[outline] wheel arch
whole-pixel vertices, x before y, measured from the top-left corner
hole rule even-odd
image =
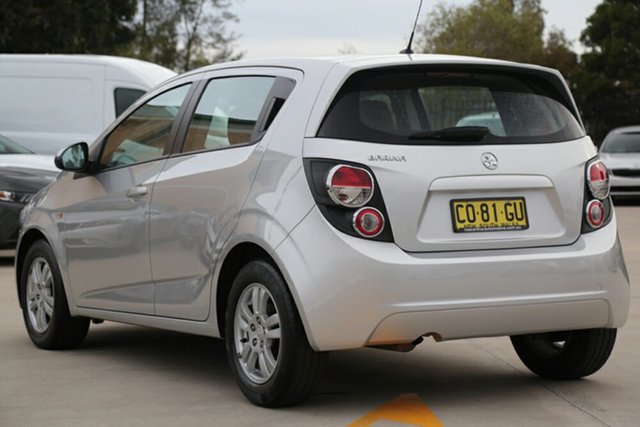
[[[221,266],[217,281],[215,302],[216,319],[220,337],[224,337],[225,323],[225,312],[229,293],[235,277],[242,267],[248,263],[255,260],[264,260],[273,266],[282,277],[293,300],[296,309],[302,320],[303,318],[296,293],[277,259],[259,244],[254,242],[245,241],[237,244],[227,253]],[[306,331],[306,326],[304,320],[302,321]]]

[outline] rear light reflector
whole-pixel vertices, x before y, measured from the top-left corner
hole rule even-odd
[[[587,204],[586,211],[586,220],[590,227],[596,229],[602,226],[605,220],[605,208],[603,204],[600,200],[592,200]]]
[[[373,195],[374,186],[372,176],[367,170],[351,166],[343,165],[337,165],[328,172],[326,185],[328,194],[332,201],[339,205],[351,208],[355,208],[363,206],[369,202]]]
[[[384,217],[378,210],[370,207],[359,209],[353,216],[353,228],[362,236],[368,238],[376,237],[381,233],[384,227]]]
[[[609,181],[609,175],[606,167],[602,161],[596,161],[588,165],[586,177],[589,190],[594,197],[600,200],[603,200],[608,197],[610,188]]]

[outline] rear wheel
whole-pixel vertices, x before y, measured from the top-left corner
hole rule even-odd
[[[515,350],[522,361],[532,372],[542,377],[553,379],[561,379],[565,380],[582,378],[597,372],[607,361],[614,346],[616,335],[616,329],[591,329],[584,330],[513,336],[511,340]]]
[[[29,249],[25,257],[20,280],[20,295],[24,321],[28,334],[35,345],[44,349],[59,349],[72,347],[81,343],[87,334],[89,326],[89,319],[72,317],[69,312],[67,301],[59,269],[52,250],[45,241],[37,241]]]
[[[318,381],[320,369],[325,355],[314,351],[309,344],[293,300],[284,281],[278,271],[268,262],[260,260],[251,262],[241,269],[234,281],[229,297],[225,321],[225,335],[228,360],[237,382],[244,395],[255,404],[267,407],[278,407],[297,404],[309,397],[314,391]]]

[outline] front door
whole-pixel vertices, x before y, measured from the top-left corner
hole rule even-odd
[[[92,175],[80,176],[67,175],[71,190],[67,196],[65,208],[56,213],[60,227],[67,256],[69,276],[74,301],[80,307],[146,314],[154,314],[154,288],[150,267],[148,214],[152,188],[164,164],[177,128],[176,118],[191,86],[187,84],[163,93],[153,98],[137,109],[119,124],[105,139],[97,165],[98,171]]]

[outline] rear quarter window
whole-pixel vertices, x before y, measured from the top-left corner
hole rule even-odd
[[[461,128],[486,128],[486,136],[470,143],[490,144],[509,143],[546,143],[572,140],[584,136],[584,131],[567,103],[567,98],[545,79],[523,73],[480,70],[431,70],[420,66],[410,69],[389,69],[361,71],[351,76],[340,90],[331,105],[318,132],[319,137],[399,144],[447,144],[457,142],[451,140],[443,141],[432,137],[439,131]]]

